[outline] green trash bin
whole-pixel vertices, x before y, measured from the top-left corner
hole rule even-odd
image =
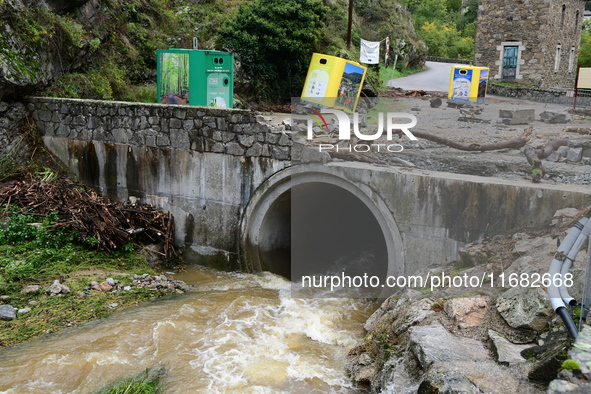
[[[218,51],[190,49],[169,49],[157,51],[157,78],[158,102],[166,104],[205,106],[211,106],[221,108],[233,108],[234,62],[234,54]]]

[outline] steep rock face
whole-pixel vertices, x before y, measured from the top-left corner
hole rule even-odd
[[[189,0],[166,1],[120,0],[0,0],[0,100],[12,101],[51,85],[50,92],[63,97],[99,99],[122,99],[116,89],[138,82],[155,82],[155,53],[158,48],[191,48],[194,35],[199,39],[201,49],[224,49],[224,44],[216,34],[224,21],[233,15],[241,2],[228,3],[222,0],[197,1]],[[408,12],[392,1],[377,2],[364,0],[355,3],[353,48],[359,48],[359,37],[369,40],[382,41],[388,35],[391,39],[391,60],[393,60],[396,40],[400,43],[398,63],[413,67],[423,66],[426,55],[426,47],[416,34]],[[325,0],[330,9],[320,51],[358,61],[355,54],[344,50],[346,31],[346,3]],[[235,92],[240,93],[240,81],[250,82],[237,66],[235,78],[237,84]]]
[[[7,0],[0,4],[0,98],[19,99],[33,90],[40,88],[81,64],[81,60],[88,51],[90,40],[83,37],[84,25],[70,21],[66,22],[58,13],[64,13],[76,9],[86,1],[54,0]]]

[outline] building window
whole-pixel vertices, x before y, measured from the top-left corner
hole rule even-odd
[[[575,17],[574,32],[576,34],[578,29],[579,21],[580,11],[578,10],[577,9]]]
[[[568,72],[571,73],[573,72],[574,66],[574,61],[575,47],[573,46],[571,46],[569,54]]]
[[[561,53],[561,45],[559,42],[556,47],[555,61],[554,68],[554,72],[559,72]]]
[[[566,10],[566,6],[564,3],[562,6],[561,20],[560,25],[561,30],[564,26],[564,23]]]
[[[515,79],[516,75],[518,55],[519,46],[509,45],[511,46],[504,46],[503,49],[502,77],[503,80],[508,79]]]

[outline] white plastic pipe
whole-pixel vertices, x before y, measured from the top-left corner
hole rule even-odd
[[[588,221],[588,218],[584,217],[577,222],[569,232],[565,238],[561,243],[550,265],[548,273],[550,274],[550,286],[547,287],[548,294],[555,312],[560,308],[565,308],[565,306],[558,287],[554,285],[556,277],[561,278],[561,270],[563,263],[561,256],[568,254],[577,240],[582,230]]]
[[[562,284],[559,288],[560,295],[564,302],[568,305],[576,305],[576,300],[569,295],[568,289],[565,285],[565,275],[569,272],[576,257],[582,248],[591,233],[591,220],[587,220],[577,239],[568,253],[566,258],[563,263],[561,268]]]

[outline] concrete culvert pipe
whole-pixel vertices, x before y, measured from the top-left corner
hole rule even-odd
[[[270,271],[298,282],[301,275],[326,274],[361,276],[365,274],[378,276],[383,280],[387,275],[402,271],[402,247],[397,227],[389,212],[377,204],[364,192],[348,182],[327,174],[304,173],[272,180],[257,191],[251,200],[243,216],[241,228],[244,268],[253,271]]]

